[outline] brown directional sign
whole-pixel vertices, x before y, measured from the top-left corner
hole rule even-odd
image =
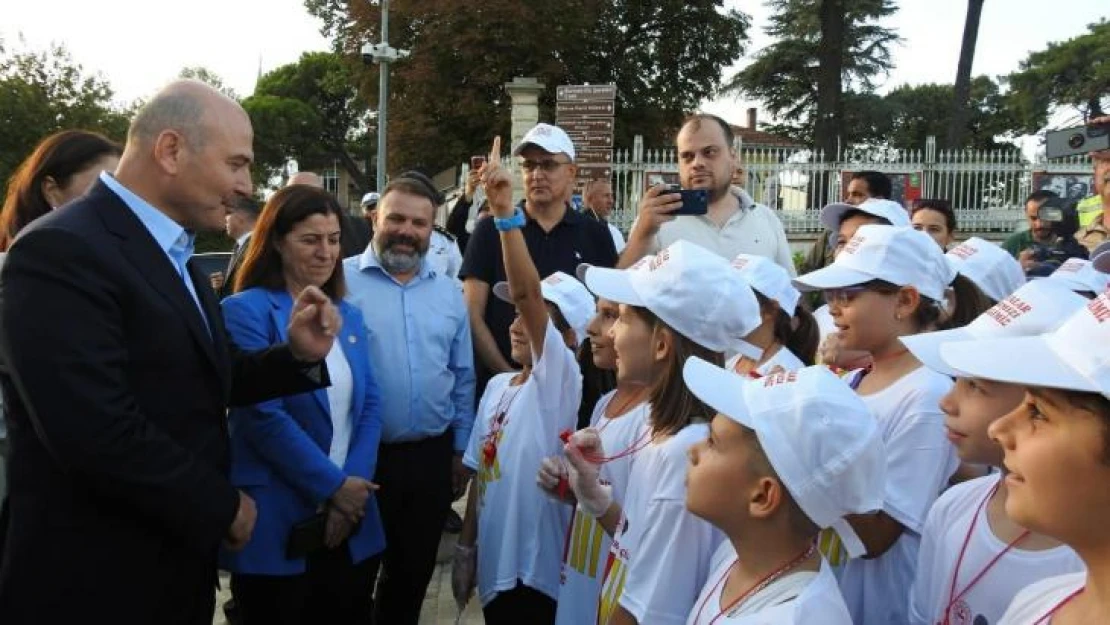
[[[577,177],[580,180],[608,179],[612,177],[612,167],[604,164],[578,164]]]
[[[613,137],[612,133],[589,132],[568,132],[567,134],[576,147],[581,147],[582,149],[601,148],[611,148],[613,144]]]
[[[586,149],[576,150],[576,161],[584,163],[610,164],[612,161],[612,152],[609,150],[594,150]]]
[[[602,133],[612,133],[614,123],[612,118],[582,118],[565,116],[558,119],[558,125],[569,133],[583,132]]]
[[[557,100],[570,102],[593,101],[613,101],[616,97],[616,90],[615,85],[565,85],[557,87]]]
[[[613,117],[615,110],[615,103],[612,101],[596,101],[574,102],[558,101],[556,107],[556,112],[559,117],[570,115],[575,115],[585,117]]]

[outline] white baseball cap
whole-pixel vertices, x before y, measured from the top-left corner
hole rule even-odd
[[[871,513],[883,508],[886,473],[886,454],[877,422],[859,396],[842,380],[824,366],[813,366],[790,372],[779,372],[757,380],[748,380],[696,357],[690,357],[684,365],[683,378],[691,392],[724,416],[754,431],[767,458],[785,487],[809,519],[821,528],[834,528],[851,557],[862,557],[867,550],[845,518],[850,515]]]
[[[360,202],[360,206],[366,206],[370,204],[377,204],[380,199],[380,194],[376,192],[371,192],[364,194]]]
[[[795,313],[797,304],[801,296],[799,291],[792,285],[790,275],[779,265],[764,257],[745,254],[741,254],[732,260],[732,266],[739,271],[742,278],[756,291],[765,297],[776,301],[789,317],[793,317]]]
[[[1106,273],[1110,273],[1110,241],[1106,241],[1095,248],[1090,257],[1093,266],[1099,271]]]
[[[893,226],[907,226],[911,225],[909,214],[901,204],[890,200],[877,198],[869,198],[858,205],[854,205],[840,202],[829,204],[820,210],[820,222],[827,229],[836,232],[839,228],[844,214],[852,210],[858,210],[871,215],[885,219]]]
[[[595,312],[595,302],[593,297],[583,284],[573,277],[563,272],[555,272],[541,281],[541,290],[543,298],[556,306],[576,335],[576,339],[580,343],[586,339],[586,328]],[[494,285],[493,292],[500,299],[511,304],[512,300],[508,282],[502,281]]]
[[[938,302],[943,302],[947,288],[956,276],[956,272],[947,261],[944,254],[931,237],[908,226],[899,227],[869,224],[860,227],[831,265],[794,279],[794,285],[802,291],[825,290],[857,285],[878,279],[899,286],[914,286],[924,296]]]
[[[1110,344],[1110,293],[1103,292],[1070,317],[1053,332],[1039,336],[966,342],[943,345],[940,349],[941,359],[951,367],[971,376],[1024,385],[1097,393],[1110,398],[1110,350],[1105,347]]]
[[[1019,262],[1004,249],[995,244],[978,237],[971,237],[947,252],[946,256],[957,272],[968,278],[989,297],[997,302],[1014,292],[1026,282],[1026,277]]]
[[[1083,292],[1091,292],[1097,295],[1107,290],[1110,285],[1110,274],[1101,272],[1094,267],[1092,261],[1076,258],[1069,258],[1046,279],[1059,281],[1074,291]]]
[[[1036,280],[1026,284],[985,312],[965,327],[901,337],[901,341],[922,364],[939,373],[952,377],[962,377],[961,373],[946,365],[940,354],[941,345],[955,342],[1039,335],[1055,330],[1074,313],[1085,305],[1088,300],[1059,283],[1046,280]]]
[[[680,240],[651,257],[646,258],[626,270],[591,267],[585,271],[585,283],[597,296],[619,303],[647,308],[676,332],[709,349],[720,352],[736,351],[740,338],[749,334],[762,324],[758,302],[751,288],[726,260],[689,241]]]
[[[522,150],[529,145],[533,145],[551,154],[563,153],[567,155],[571,162],[575,162],[575,150],[572,142],[566,132],[560,127],[545,123],[539,123],[525,134],[522,139],[513,150],[513,156],[519,156]]]

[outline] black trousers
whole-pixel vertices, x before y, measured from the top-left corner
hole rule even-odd
[[[243,575],[235,574],[231,575],[231,588],[243,625],[370,625],[373,607],[372,591],[380,563],[380,556],[375,556],[357,564],[352,564],[348,544],[345,542],[334,550],[323,550],[308,557],[305,574],[291,576]]]
[[[519,579],[514,589],[500,593],[482,609],[486,625],[517,625],[526,623],[530,625],[554,625],[556,616],[556,601],[543,593],[525,585]]]
[[[382,444],[379,449],[377,469],[374,481],[381,486],[376,493],[386,536],[386,546],[375,601],[375,622],[379,625],[418,625],[420,613],[426,590],[434,571],[439,543],[453,497],[451,476],[453,449],[452,432],[420,441],[392,444]]]

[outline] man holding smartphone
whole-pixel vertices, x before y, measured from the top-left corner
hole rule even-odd
[[[709,114],[696,114],[688,119],[677,135],[676,143],[679,159],[679,176],[683,190],[708,190],[708,206],[705,214],[687,214],[676,216],[675,212],[683,209],[682,193],[668,191],[665,185],[656,185],[647,191],[640,203],[638,215],[619,263],[621,267],[630,266],[645,255],[654,253],[678,240],[690,241],[730,260],[743,253],[766,257],[783,267],[792,275],[796,275],[790,249],[782,224],[772,210],[751,200],[750,196],[731,187],[731,179],[738,160],[732,128],[722,118]]]

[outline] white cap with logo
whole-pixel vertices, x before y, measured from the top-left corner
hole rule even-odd
[[[893,226],[909,226],[911,222],[908,214],[904,207],[898,203],[887,199],[875,198],[869,198],[858,205],[836,202],[825,206],[820,212],[820,223],[830,231],[837,231],[845,213],[854,210],[858,210],[871,215],[885,219]]]
[[[949,366],[970,376],[1024,385],[1096,393],[1110,398],[1110,350],[1105,347],[1110,344],[1110,293],[1104,292],[1071,316],[1053,332],[1037,336],[954,343],[941,346],[939,355]]]
[[[573,277],[563,272],[555,272],[541,281],[541,290],[543,298],[556,306],[574,332],[579,343],[586,339],[586,328],[595,312],[595,302],[593,297],[583,284]],[[512,303],[508,282],[502,281],[494,285],[493,292],[500,299],[508,303]]]
[[[513,151],[513,156],[519,156],[522,150],[529,145],[533,145],[551,154],[563,153],[567,155],[571,162],[575,162],[575,151],[573,143],[565,131],[559,127],[545,123],[539,123],[525,134]]]
[[[745,254],[741,254],[732,260],[732,265],[752,288],[765,297],[776,301],[781,309],[790,317],[794,316],[797,304],[801,295],[791,282],[791,276],[780,266],[764,257]]]
[[[939,373],[952,377],[962,377],[960,372],[946,365],[940,354],[941,346],[950,343],[1010,337],[1031,336],[1051,332],[1087,303],[1086,299],[1062,285],[1048,280],[1036,280],[1025,285],[982,314],[965,327],[901,337],[901,341],[922,364]]]
[[[808,367],[792,372],[779,372],[757,380],[748,380],[696,357],[691,357],[685,363],[683,375],[687,387],[700,399],[724,416],[754,431],[765,454],[785,487],[809,519],[821,528],[833,528],[840,537],[851,557],[862,557],[867,549],[844,517],[883,509],[885,487],[886,455],[877,422],[859,396],[842,380],[823,366]]]
[[[1020,263],[1004,249],[997,245],[978,237],[971,237],[947,252],[946,256],[957,272],[967,277],[989,297],[997,302],[1009,295],[1027,282]]]
[[[1091,261],[1077,258],[1069,258],[1046,279],[1059,281],[1074,291],[1083,292],[1090,292],[1097,295],[1107,290],[1110,285],[1110,274],[1097,270]]]
[[[370,192],[365,194],[364,194],[360,202],[360,206],[364,207],[368,205],[373,205],[378,203],[380,199],[380,194],[376,192]]]
[[[795,279],[794,284],[802,291],[833,289],[858,285],[878,279],[899,286],[914,286],[924,296],[936,302],[943,302],[946,290],[956,275],[940,248],[931,237],[908,226],[900,227],[869,224],[860,227],[830,265]]]
[[[737,351],[739,341],[761,325],[758,302],[751,288],[726,260],[693,243],[681,240],[625,270],[591,267],[585,270],[585,283],[597,296],[614,302],[646,308],[677,332],[704,347],[718,352]]]

